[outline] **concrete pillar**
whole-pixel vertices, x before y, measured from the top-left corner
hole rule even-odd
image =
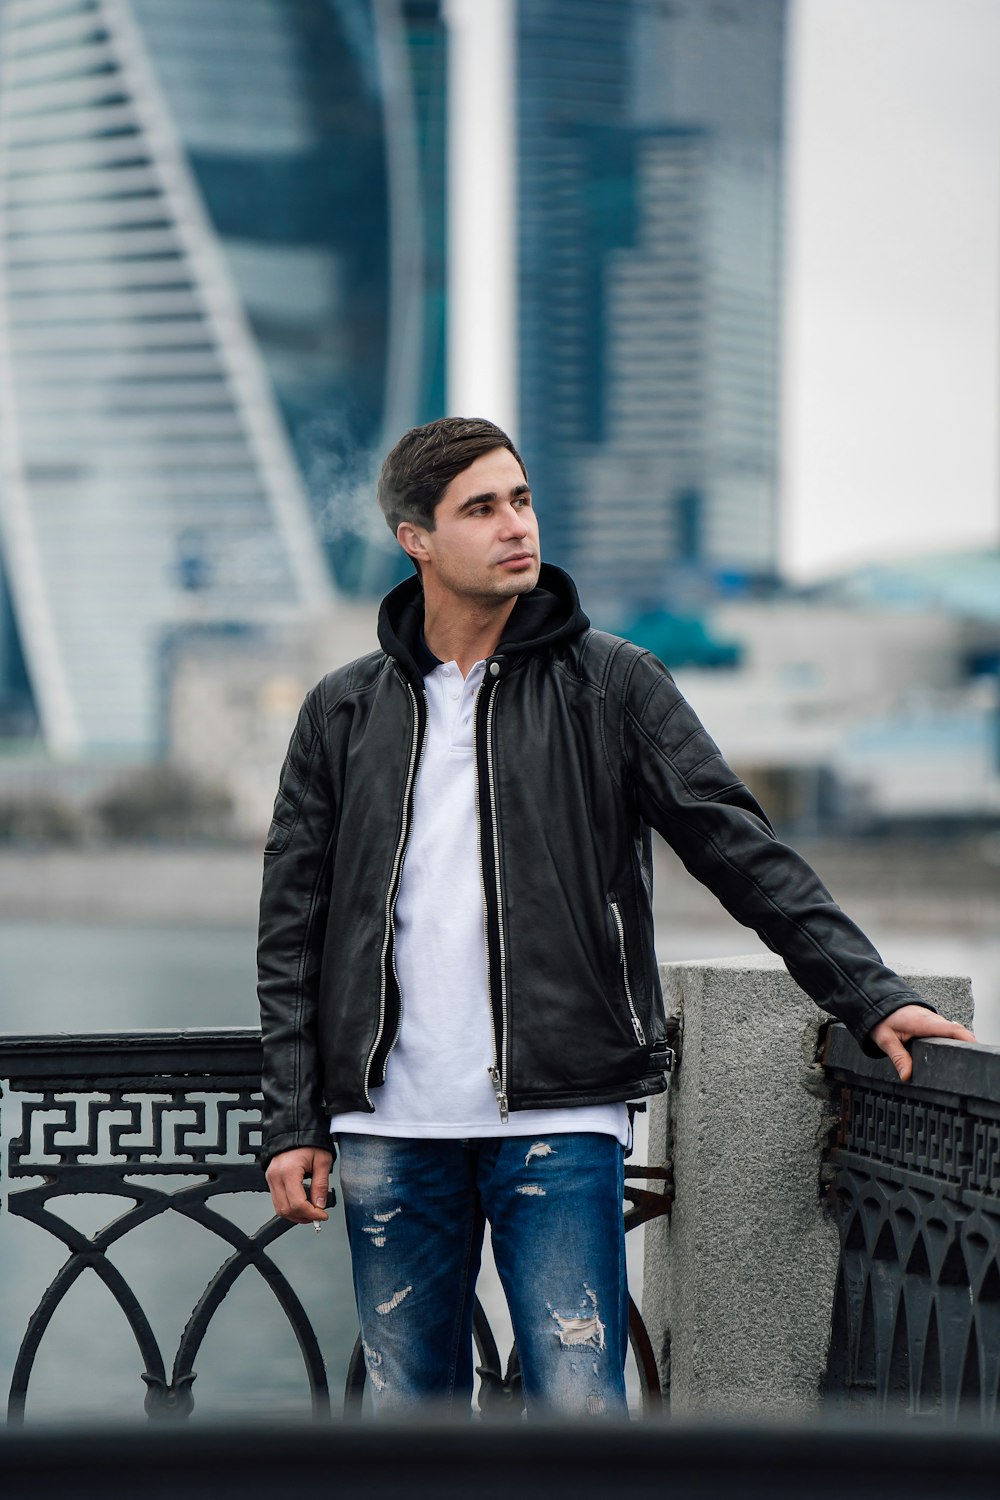
[[[839,1248],[837,1229],[820,1196],[820,1159],[832,1122],[829,1086],[816,1056],[823,1014],[796,985],[777,956],[766,955],[663,965],[660,969],[667,1009],[681,1022],[680,1064],[667,1095],[657,1098],[650,1112],[649,1163],[674,1162],[675,1198],[672,1216],[646,1226],[643,1315],[669,1389],[672,1413],[801,1417],[817,1410],[825,1370]],[[947,1017],[969,1024],[973,1010],[969,979],[899,971]]]

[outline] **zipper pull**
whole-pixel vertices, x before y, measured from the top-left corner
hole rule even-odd
[[[633,1015],[632,1020],[633,1027],[637,1042],[641,1046],[645,1046],[646,1041],[644,1031],[638,1016]]]
[[[508,1101],[499,1069],[491,1066],[488,1071],[495,1092],[501,1123],[508,1123]]]

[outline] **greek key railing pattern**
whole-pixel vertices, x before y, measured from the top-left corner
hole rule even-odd
[[[37,1225],[61,1241],[69,1253],[29,1318],[13,1372],[8,1407],[9,1423],[22,1421],[31,1374],[42,1338],[68,1291],[87,1270],[98,1276],[116,1301],[134,1337],[141,1358],[146,1410],[151,1417],[186,1416],[192,1410],[195,1361],[215,1313],[238,1278],[251,1269],[262,1277],[289,1322],[302,1355],[315,1415],[329,1415],[330,1397],[324,1361],[312,1325],[294,1289],[267,1252],[291,1224],[270,1216],[248,1233],[212,1205],[217,1195],[260,1191],[265,1185],[255,1156],[260,1144],[260,1044],[255,1031],[183,1033],[144,1033],[82,1038],[8,1038],[0,1043],[0,1075],[8,1080],[7,1094],[20,1105],[20,1126],[6,1146],[7,1212]],[[108,1252],[130,1232],[169,1211],[196,1223],[219,1240],[222,1257],[182,1331],[169,1370],[146,1313]],[[59,1212],[61,1198],[82,1193],[106,1195],[123,1200],[123,1212],[92,1234],[82,1233]]]
[[[35,1175],[48,1164],[69,1165],[109,1161],[151,1172],[175,1173],[181,1164],[217,1164],[237,1158],[253,1159],[260,1143],[260,1091],[244,1086],[230,1096],[198,1097],[181,1088],[158,1095],[135,1095],[131,1089],[87,1097],[68,1097],[50,1089],[39,1098],[22,1102],[21,1133],[11,1144],[8,1167],[11,1176]]]
[[[831,1030],[824,1061],[837,1087],[839,1118],[827,1159],[831,1197],[840,1232],[841,1250],[827,1378],[827,1398],[872,1415],[904,1413],[949,1422],[960,1420],[996,1421],[1000,1391],[1000,1050],[943,1042],[915,1044],[913,1081],[900,1085],[889,1063],[867,1059],[842,1027]]]

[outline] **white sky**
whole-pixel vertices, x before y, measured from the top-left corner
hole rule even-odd
[[[784,424],[783,562],[792,576],[804,578],[860,560],[998,540],[1000,520],[1000,0],[792,0],[788,108],[787,283]]]

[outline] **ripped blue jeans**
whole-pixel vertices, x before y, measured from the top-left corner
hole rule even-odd
[[[371,1391],[378,1414],[397,1414],[426,1402],[457,1411],[470,1407],[473,1384],[472,1312],[486,1220],[491,1224],[494,1258],[505,1291],[519,1353],[527,1412],[562,1416],[627,1415],[623,1370],[628,1334],[623,1215],[623,1148],[610,1134],[557,1134],[462,1140],[412,1140],[352,1134],[339,1135],[340,1180],[352,1257],[355,1293]]]

